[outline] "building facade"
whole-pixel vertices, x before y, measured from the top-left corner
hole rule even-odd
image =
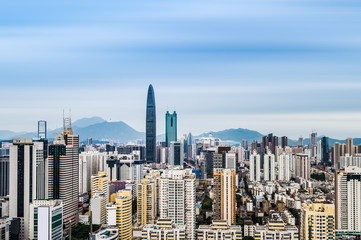
[[[154,90],[152,85],[149,85],[147,98],[146,115],[146,161],[152,163],[152,162],[156,162],[156,112],[155,97]]]

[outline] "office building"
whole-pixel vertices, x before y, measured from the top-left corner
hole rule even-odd
[[[45,166],[44,159],[44,146],[43,142],[36,142],[29,138],[20,139],[20,138],[13,139],[13,144],[10,148],[10,187],[9,191],[10,195],[10,203],[9,216],[12,217],[21,219],[21,238],[29,238],[29,217],[30,205],[35,199],[47,197],[48,196],[44,196],[46,184],[44,181],[44,169],[41,168]]]
[[[166,240],[170,239],[175,240],[186,240],[186,227],[185,225],[175,224],[173,220],[171,219],[159,219],[156,225],[152,224],[147,225],[142,228],[141,236],[141,240],[155,239],[160,240]]]
[[[55,240],[59,240],[63,239],[63,224],[62,220],[63,210],[63,206],[62,201],[58,200],[35,200],[30,206],[30,239],[46,240],[50,239]]]
[[[346,150],[345,154],[349,154],[351,156],[355,154],[353,142],[353,139],[351,138],[347,138],[346,141]]]
[[[197,239],[210,240],[215,240],[213,239],[222,240],[241,240],[242,238],[242,227],[240,226],[233,225],[229,225],[226,220],[213,220],[211,225],[200,225],[198,229],[197,230]]]
[[[156,113],[155,96],[153,87],[150,83],[148,90],[147,100],[146,115],[146,161],[150,163],[155,162],[156,162]]]
[[[195,174],[191,173],[191,169],[182,170],[173,169],[167,170],[161,175],[160,182],[159,202],[160,214],[160,219],[172,219],[176,225],[186,225],[186,235],[187,239],[195,239],[195,213],[196,197]]]
[[[310,169],[311,171],[310,164],[310,160],[307,154],[296,154],[295,163],[295,176],[298,177],[303,178],[307,180],[310,178]]]
[[[172,142],[176,142],[177,140],[177,114],[174,110],[173,114],[171,114],[167,111],[165,116],[166,128],[166,147],[170,147],[170,143]]]
[[[10,169],[9,156],[0,156],[0,197],[9,195],[9,177]]]
[[[234,224],[236,219],[236,201],[235,203],[236,197],[235,198],[236,188],[236,177],[235,170],[229,169],[222,169],[218,168],[214,170],[214,177],[213,181],[214,185],[214,194],[213,209],[214,213],[213,215],[213,219],[218,220],[225,220],[228,225]]]
[[[310,156],[311,158],[315,157],[316,153],[317,141],[317,134],[316,132],[312,132],[310,136],[310,142],[308,146],[308,148],[310,151]]]
[[[328,164],[330,158],[329,154],[329,150],[328,137],[322,137],[321,142],[321,159],[322,163]]]
[[[137,184],[137,222],[138,226],[143,226],[149,224],[154,224],[154,222],[157,212],[157,183],[151,179],[150,178],[146,178],[142,180],[140,184]]]
[[[49,177],[48,181],[49,191],[49,198],[62,200],[63,204],[63,217],[64,231],[68,232],[70,225],[74,226],[79,222],[78,213],[79,187],[79,136],[73,134],[71,127],[70,119],[64,119],[64,131],[56,136],[56,138],[53,143],[49,147],[49,162],[48,167]]]
[[[278,161],[278,180],[283,181],[289,181],[290,179],[290,155],[285,153],[284,153],[280,155],[279,154]],[[292,154],[291,157],[292,159]]]
[[[323,239],[335,239],[335,205],[330,203],[315,202],[302,203],[301,223],[300,230],[300,239],[316,240]]]
[[[303,148],[303,137],[300,137],[298,140],[298,146],[299,148]]]
[[[261,164],[260,159],[260,155],[254,150],[252,154],[250,156],[250,166],[249,164],[250,172],[250,181],[260,181],[261,179],[261,170],[260,166]]]
[[[236,164],[237,160],[236,157],[236,153],[231,151],[229,152],[224,153],[225,161],[225,168],[232,169],[236,170]]]
[[[268,153],[264,155],[264,180],[267,181],[272,181],[276,180],[275,175],[275,155],[268,151]]]
[[[336,172],[335,186],[336,190],[336,229],[339,230],[354,232],[361,234],[361,168],[354,166],[347,166],[344,170],[340,170]]]
[[[131,191],[126,190],[122,190],[117,193],[118,196],[117,196],[115,204],[116,204],[116,225],[118,226],[119,230],[119,239],[126,240],[131,240],[133,236],[132,229],[132,195]]]
[[[38,138],[41,139],[46,139],[47,137],[47,122],[45,120],[42,120],[38,121]]]
[[[184,160],[184,153],[183,144],[182,146],[181,142],[175,142],[171,141],[169,147],[169,159],[168,164],[172,166],[183,166]]]

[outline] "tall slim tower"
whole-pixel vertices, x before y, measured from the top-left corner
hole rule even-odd
[[[146,115],[146,161],[149,162],[156,162],[156,116],[155,97],[153,87],[150,83],[148,90],[147,100]]]
[[[176,141],[177,141],[177,114],[174,110],[173,114],[170,114],[167,110],[166,115],[166,146],[169,147],[171,142]]]
[[[39,121],[38,122],[38,138],[43,139],[47,138],[47,122],[45,120],[41,120]]]

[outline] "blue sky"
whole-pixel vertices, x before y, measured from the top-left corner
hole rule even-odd
[[[212,0],[146,1],[135,0],[83,1],[23,1],[0,1],[0,129],[19,131],[36,130],[36,120],[45,119],[51,129],[61,125],[62,108],[71,108],[73,119],[94,116],[100,116],[107,120],[122,120],[138,130],[145,131],[145,105],[148,84],[152,83],[155,89],[159,133],[164,132],[164,113],[168,110],[178,112],[180,133],[191,131],[196,134],[207,131],[241,127],[257,130],[265,134],[269,132],[292,137],[307,136],[313,129],[324,135],[341,138],[348,137],[361,137],[361,17],[361,1],[296,0],[288,1],[260,0],[232,0],[216,1]]]

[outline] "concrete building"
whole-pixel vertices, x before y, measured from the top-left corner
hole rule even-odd
[[[236,167],[236,163],[237,161],[236,157],[236,153],[231,151],[226,153],[225,154],[225,168],[230,169],[234,169],[235,171]]]
[[[79,136],[73,134],[72,130],[67,128],[68,129],[64,129],[64,134],[58,134],[52,145],[49,145],[49,159],[48,170],[49,174],[48,183],[49,199],[58,199],[63,201],[63,217],[64,231],[68,232],[70,225],[75,226],[79,222],[78,213],[79,187]]]
[[[30,239],[45,240],[51,239],[52,240],[59,240],[63,239],[63,205],[61,200],[35,200],[30,206],[30,233],[29,235]]]
[[[241,226],[231,225],[227,224],[227,220],[213,220],[211,225],[200,225],[198,229],[197,230],[197,239],[208,240],[241,240],[242,238],[242,228]]]
[[[235,195],[236,191],[236,186],[235,182],[236,178],[235,174],[235,170],[218,168],[214,170],[214,194],[213,209],[214,213],[213,218],[216,220],[225,220],[229,226],[230,225],[234,224],[236,219],[235,213],[236,211],[235,206],[236,208],[236,199]]]
[[[98,175],[93,175],[91,178],[91,195],[92,199],[94,195],[96,193],[102,193],[106,198],[108,203],[109,201],[109,182],[108,175],[104,174],[106,173],[101,171],[96,174]]]
[[[344,170],[340,170],[336,172],[335,186],[336,190],[336,229],[345,232],[349,231],[352,232],[357,232],[361,235],[361,168],[354,166],[348,166]]]
[[[29,138],[20,139],[20,138],[13,139],[13,144],[10,148],[10,187],[9,191],[10,195],[10,201],[9,216],[15,218],[17,217],[21,219],[21,238],[29,238],[29,233],[30,205],[35,199],[47,197],[45,194],[45,190],[47,185],[44,181],[46,172],[43,168],[46,164],[44,161],[44,143],[35,141],[33,139]]]
[[[285,153],[282,153],[278,158],[278,180],[283,181],[289,181],[290,179],[290,155]]]
[[[310,178],[310,171],[311,169],[310,164],[310,160],[307,154],[296,154],[295,165],[295,176],[298,177],[303,178],[307,180]]]
[[[115,203],[116,205],[116,225],[118,226],[119,230],[119,239],[126,240],[131,240],[132,238],[132,195],[130,191],[126,190],[123,190],[118,192],[118,196]]]
[[[107,211],[106,207],[108,202],[108,198],[107,195],[106,195],[101,192],[95,192],[90,200],[90,206],[92,221],[93,224],[99,225],[104,224],[106,223]]]
[[[316,202],[310,202],[302,204],[301,222],[300,231],[300,235],[301,239],[317,240],[322,239],[335,239],[335,205],[330,203]]]
[[[186,226],[184,225],[175,224],[173,220],[171,219],[159,219],[156,225],[152,224],[146,225],[142,228],[142,234],[141,239],[144,240],[156,239],[159,240],[166,240],[170,239],[175,240],[186,240]]]
[[[195,239],[195,220],[196,190],[195,181],[196,179],[195,174],[191,173],[191,169],[182,170],[172,169],[171,170],[167,170],[161,175],[160,182],[160,195],[159,199],[160,217],[162,219],[172,219],[175,224],[182,225],[186,225],[186,235],[187,239]]]
[[[268,153],[264,155],[264,180],[267,181],[272,181],[276,180],[275,175],[275,155],[268,151]]]
[[[0,156],[0,197],[9,195],[9,177],[10,169],[9,156]]]
[[[138,226],[141,226],[149,224],[154,224],[154,222],[157,212],[157,184],[155,181],[151,181],[151,179],[146,178],[145,177],[140,184],[137,184],[137,222]]]
[[[5,219],[0,219],[0,239],[3,240],[10,240],[10,229],[9,231],[11,223],[9,219],[3,218]]]
[[[259,225],[255,226],[254,231],[254,236],[253,236],[255,240],[298,240],[299,238],[298,228],[296,226],[292,225],[286,225],[279,214],[272,214],[271,218],[267,224],[265,225]]]
[[[250,181],[260,181],[261,179],[261,166],[260,155],[254,150],[250,157],[250,166],[249,164],[250,172]]]

